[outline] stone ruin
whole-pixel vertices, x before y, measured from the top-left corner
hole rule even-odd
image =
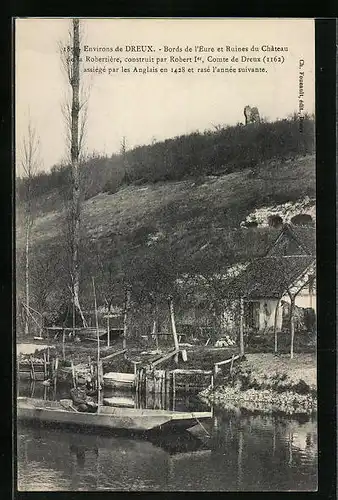
[[[245,125],[247,125],[251,123],[260,123],[260,117],[259,112],[257,107],[251,107],[248,105],[244,107]]]

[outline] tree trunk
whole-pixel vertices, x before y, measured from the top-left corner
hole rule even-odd
[[[130,287],[127,287],[125,297],[124,317],[123,337],[123,349],[126,349],[127,347],[128,324],[128,314],[130,306],[131,294],[131,292]]]
[[[171,296],[168,298],[170,315],[172,330],[174,341],[175,348],[178,352],[179,349],[179,346],[176,329],[175,319],[174,315],[174,311],[173,300]],[[178,362],[178,357],[176,354],[175,359],[175,361]]]
[[[243,356],[244,354],[244,333],[243,329],[244,325],[243,326],[244,316],[244,304],[243,299],[240,299],[240,311],[239,324],[239,335],[240,351],[240,355]]]
[[[29,332],[29,318],[28,314],[30,302],[29,278],[29,257],[30,235],[30,221],[28,216],[26,231],[26,235],[25,256],[25,303],[26,307],[25,316],[25,335],[28,336]]]
[[[274,320],[274,351],[276,355],[278,352],[278,336],[277,325],[278,311],[280,303],[280,299],[278,299],[276,306]]]
[[[80,224],[80,185],[79,162],[79,115],[80,107],[79,103],[80,81],[80,73],[79,69],[80,59],[80,47],[79,24],[79,19],[73,19],[73,39],[72,62],[70,83],[72,88],[71,127],[71,154],[72,176],[72,268],[72,288],[74,305],[79,311],[82,321],[84,327],[87,326],[86,321],[82,313],[79,301],[80,276],[79,263]]]
[[[107,347],[110,347],[110,310],[108,310],[107,321]]]
[[[294,327],[294,320],[295,302],[295,298],[296,297],[292,296],[289,298],[291,299],[290,308],[290,334],[291,338],[290,349],[290,358],[293,359],[294,355]]]
[[[95,321],[97,337],[97,386],[98,408],[98,414],[100,410],[100,341],[99,332],[98,317],[97,302],[96,298],[95,281],[93,276],[92,278],[92,282],[94,299]]]

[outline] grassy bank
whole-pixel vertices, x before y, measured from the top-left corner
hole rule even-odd
[[[221,375],[217,378],[213,389],[209,388],[201,393],[201,397],[223,407],[235,405],[253,411],[268,413],[280,412],[288,414],[313,413],[317,411],[316,355],[312,354],[299,354],[292,361],[287,355],[275,356],[271,354],[249,354],[243,362],[236,366],[231,374]]]

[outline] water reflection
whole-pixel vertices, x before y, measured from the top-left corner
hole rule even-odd
[[[18,488],[26,491],[50,490],[87,491],[103,490],[148,491],[158,490],[167,491],[285,491],[294,490],[299,491],[316,490],[317,481],[317,422],[303,417],[297,420],[275,415],[271,416],[254,415],[235,408],[231,411],[214,410],[213,422],[206,428],[207,434],[197,425],[190,433],[171,435],[151,436],[146,439],[117,436],[106,437],[59,430],[36,429],[22,426],[18,426]],[[175,401],[177,410],[192,409],[208,409],[195,396]],[[45,388],[36,383],[34,397],[43,397]],[[59,386],[57,390],[57,398],[66,397],[67,387]],[[46,397],[52,399],[51,388],[47,388]],[[20,387],[20,394],[31,389]]]

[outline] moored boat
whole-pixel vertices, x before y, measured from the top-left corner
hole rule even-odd
[[[17,416],[19,420],[24,420],[43,424],[68,425],[83,427],[90,427],[98,429],[112,429],[139,432],[144,432],[152,430],[159,430],[188,429],[201,421],[209,420],[212,416],[212,412],[179,412],[163,410],[124,408],[104,406],[100,406],[98,413],[79,412],[69,404],[67,405],[57,401],[49,401],[23,397],[17,398]]]

